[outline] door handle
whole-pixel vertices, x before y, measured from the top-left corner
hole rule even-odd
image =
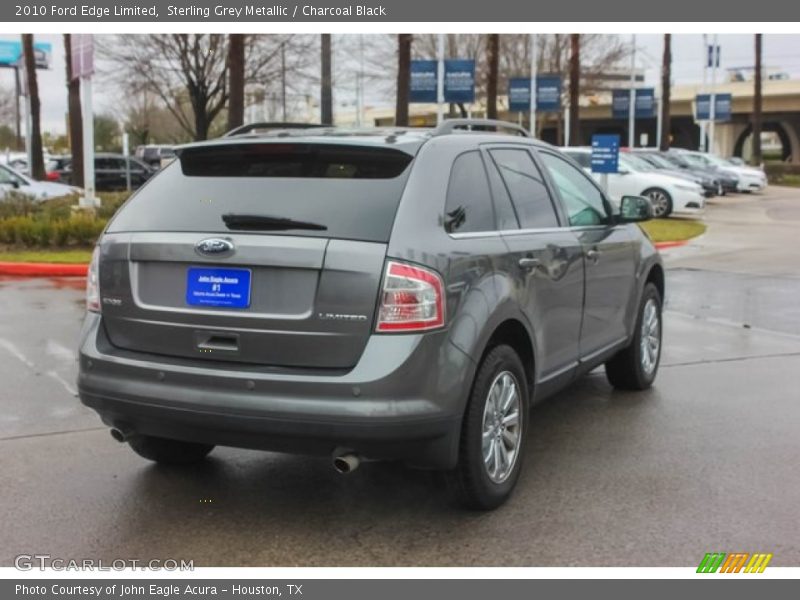
[[[586,252],[586,258],[594,263],[597,263],[600,257],[600,251],[596,249],[591,249]]]
[[[533,270],[540,266],[541,263],[539,259],[530,257],[526,257],[519,259],[518,264],[521,269],[526,270]]]

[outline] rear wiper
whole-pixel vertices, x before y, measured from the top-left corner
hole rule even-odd
[[[327,230],[327,226],[316,223],[300,221],[288,218],[277,217],[266,215],[236,214],[224,214],[221,219],[229,229],[236,230],[262,231],[271,230],[284,230],[299,229],[321,231]]]

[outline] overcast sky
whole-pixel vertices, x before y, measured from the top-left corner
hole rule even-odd
[[[59,35],[38,35],[35,40],[50,42],[53,46],[52,66],[49,71],[38,71],[42,106],[42,130],[58,133],[65,132],[66,95],[63,38]],[[673,35],[673,80],[677,84],[698,82],[702,80],[703,44],[702,35]],[[788,72],[793,78],[800,78],[800,35],[764,35],[764,66]],[[753,66],[753,35],[719,35],[719,43],[721,47],[721,68]],[[649,84],[656,85],[659,74],[663,44],[663,35],[638,35],[637,40],[638,55],[637,66],[644,69]],[[95,112],[109,111],[117,99],[113,90],[98,83],[95,87]],[[13,88],[13,78],[11,69],[0,69],[0,85]],[[622,39],[630,39],[630,34],[624,34]],[[314,85],[310,93],[318,93]],[[720,73],[720,81],[725,77]],[[12,39],[9,35],[3,38]]]

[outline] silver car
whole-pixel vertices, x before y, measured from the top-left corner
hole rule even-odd
[[[434,130],[383,129],[349,132],[328,128],[249,133],[180,147],[178,160],[159,172],[120,209],[97,244],[88,279],[86,320],[80,336],[80,400],[97,411],[114,436],[145,458],[166,463],[199,462],[217,445],[330,456],[338,471],[352,471],[364,459],[399,459],[410,465],[443,470],[463,504],[484,510],[499,506],[514,489],[525,452],[530,407],[602,363],[614,387],[640,390],[651,386],[659,367],[664,270],[653,244],[635,223],[653,216],[648,199],[626,196],[617,210],[582,168],[554,148],[524,135],[515,125],[475,120],[451,120]]]

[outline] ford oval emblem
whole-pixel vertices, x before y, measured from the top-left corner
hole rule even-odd
[[[195,251],[202,255],[220,257],[233,253],[235,246],[231,241],[221,238],[210,238],[199,241],[195,246]]]

